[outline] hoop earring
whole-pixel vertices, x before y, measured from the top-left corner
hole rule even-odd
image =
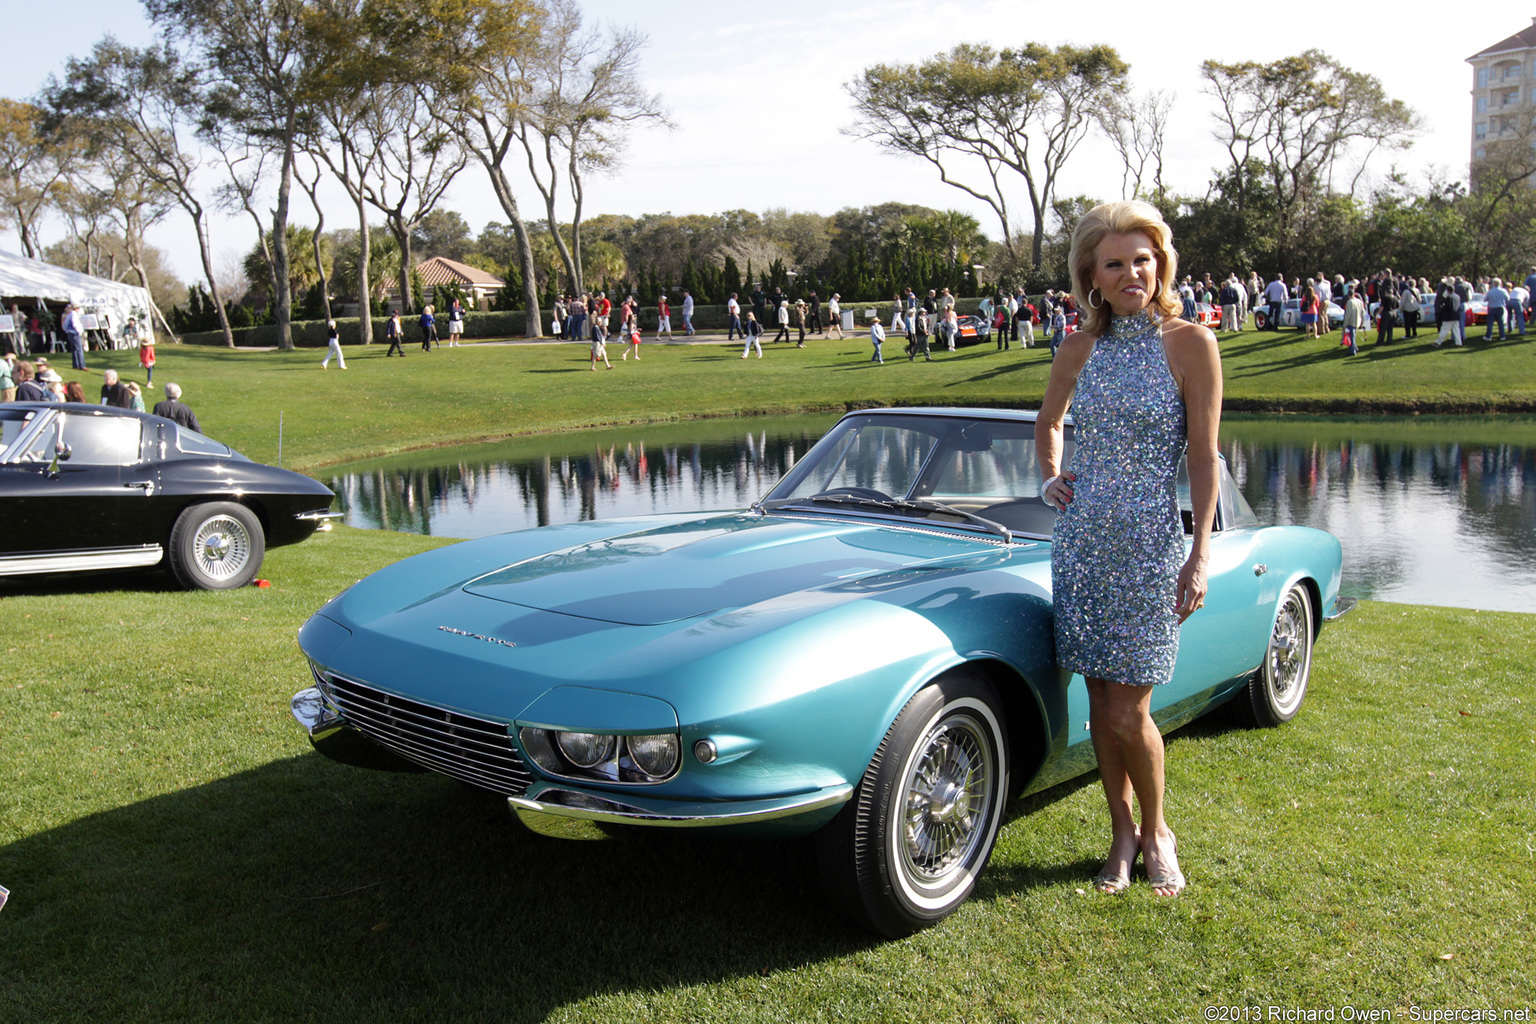
[[[1160,294],[1161,288],[1161,281],[1160,279],[1155,282],[1155,284],[1150,294],[1151,299],[1156,300]]]
[[[1100,290],[1092,288],[1088,294],[1088,303],[1091,308],[1095,309],[1099,308],[1103,305],[1102,294],[1100,291],[1100,301],[1096,303],[1093,300],[1094,293]]]

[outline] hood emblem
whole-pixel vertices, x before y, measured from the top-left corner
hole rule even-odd
[[[515,643],[502,639],[446,626],[438,626],[439,630],[467,638],[479,640],[512,648],[517,647]]]

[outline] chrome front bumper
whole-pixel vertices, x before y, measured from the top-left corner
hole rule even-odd
[[[702,801],[679,801],[630,792],[619,797],[575,789],[568,783],[536,780],[523,794],[507,797],[510,811],[529,829],[539,834],[570,839],[610,838],[599,826],[613,824],[658,827],[714,827],[752,825],[822,812],[828,817],[852,796],[853,785],[843,784],[798,794],[755,799]],[[290,709],[318,752],[341,763],[372,769],[420,773],[431,770],[379,746],[352,726],[332,708],[318,687],[310,687],[292,697]]]
[[[425,773],[428,769],[386,750],[350,726],[328,704],[318,687],[310,687],[293,696],[290,703],[291,713],[305,730],[312,745],[318,752],[335,761],[357,767],[398,772]]]
[[[817,812],[843,804],[852,796],[853,786],[844,784],[790,797],[706,802],[685,802],[632,797],[628,803],[571,789],[556,783],[535,783],[525,795],[508,797],[509,808],[528,829],[543,835],[571,839],[598,839],[610,837],[600,829],[601,823],[655,827],[714,827],[757,824]]]

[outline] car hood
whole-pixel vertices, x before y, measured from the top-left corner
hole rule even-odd
[[[996,549],[995,545],[946,531],[924,531],[878,525],[864,520],[836,521],[743,513],[710,516],[630,531],[570,545],[505,565],[464,583],[463,590],[472,595],[534,609],[622,625],[661,625],[757,604],[796,592]]]

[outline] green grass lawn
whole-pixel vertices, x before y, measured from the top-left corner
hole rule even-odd
[[[911,363],[901,356],[902,340],[886,343],[887,365],[870,364],[868,343],[812,339],[805,349],[768,344],[765,358],[742,361],[737,345],[644,345],[641,363],[619,361],[619,345],[609,346],[615,369],[590,372],[585,345],[472,345],[387,359],[382,344],[348,351],[349,370],[319,369],[325,351],[259,352],[162,345],[156,383],[179,382],[207,432],[260,461],[276,461],[281,414],[284,465],[301,470],[421,447],[584,427],[694,417],[842,409],[887,404],[1033,406],[1042,397],[1050,366],[1047,347],[998,353],[990,344]],[[1233,411],[1398,412],[1536,411],[1536,344],[1517,341],[1434,351],[1426,338],[1346,357],[1337,346],[1337,334],[1318,342],[1288,330],[1223,336],[1227,407]],[[66,379],[83,378],[89,396],[99,389],[99,370],[110,366],[142,382],[133,352],[92,353],[90,374],[65,373]],[[161,391],[146,394],[151,408]]]
[[[310,612],[360,576],[443,540],[342,528],[267,555],[269,589],[184,593],[158,574],[0,584],[0,881],[14,892],[0,919],[0,1022],[353,1021],[1193,1021],[1215,1005],[1293,1010],[1360,1009],[1530,1008],[1536,988],[1536,802],[1536,707],[1529,685],[1536,617],[1370,603],[1324,633],[1302,716],[1279,730],[1253,732],[1205,720],[1171,739],[1168,794],[1190,888],[1179,900],[1100,897],[1087,884],[1105,849],[1104,802],[1091,776],[1028,800],[1012,817],[973,899],[940,927],[892,944],[846,929],[824,906],[805,842],[741,843],[668,833],[577,846],[534,837],[512,822],[503,801],[440,777],[366,773],[315,756],[288,713],[288,698],[309,680],[294,634]],[[275,461],[281,411],[285,465],[301,469],[428,446],[584,426],[892,403],[1027,405],[1039,400],[1049,367],[1046,353],[971,349],[926,363],[869,365],[864,343],[814,341],[742,363],[734,346],[645,346],[642,362],[590,373],[581,346],[470,346],[385,361],[382,346],[349,352],[350,371],[318,369],[323,352],[263,353],[162,346],[157,382],[181,382],[208,432],[262,461]],[[1229,404],[1240,409],[1536,409],[1536,349],[1516,344],[1440,352],[1402,345],[1349,360],[1290,331],[1224,340]],[[142,381],[130,353],[92,354],[87,392],[107,365]]]
[[[1091,776],[1028,800],[1012,817],[974,897],[942,926],[897,943],[878,942],[833,919],[819,895],[806,842],[741,843],[673,833],[569,845],[523,832],[499,799],[436,776],[379,774],[337,765],[309,751],[286,703],[309,680],[293,634],[310,611],[361,575],[442,541],[343,528],[268,555],[269,589],[186,594],[156,575],[7,584],[0,710],[0,881],[14,892],[0,919],[0,1018],[8,1022],[393,1021],[1199,1021],[1206,1005],[1392,1009],[1527,1008],[1536,989],[1536,803],[1536,703],[1529,692],[1536,617],[1370,603],[1324,632],[1302,715],[1280,730],[1250,731],[1209,719],[1178,732],[1169,743],[1169,805],[1191,887],[1177,901],[1158,900],[1140,883],[1124,898],[1097,896],[1088,884],[1106,843],[1102,798]]]

